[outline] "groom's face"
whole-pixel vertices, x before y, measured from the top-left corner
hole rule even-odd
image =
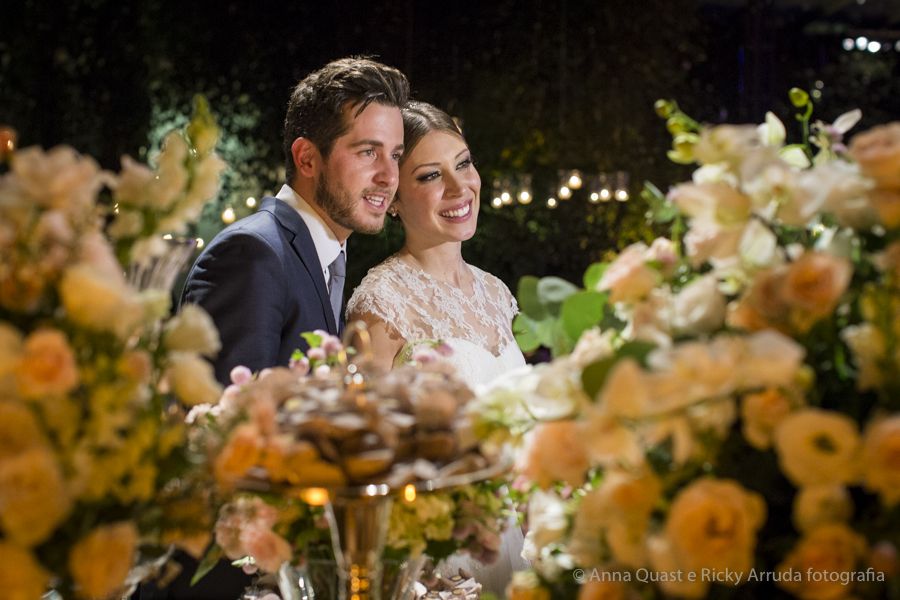
[[[354,118],[356,107],[345,107],[344,116],[350,123],[346,133],[336,139],[316,185],[315,197],[318,204],[335,224],[347,232],[377,233],[383,228],[386,212],[396,192],[399,175],[399,160],[403,151],[403,128],[401,112],[398,108],[372,103]]]

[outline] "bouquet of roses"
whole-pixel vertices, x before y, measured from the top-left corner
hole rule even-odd
[[[108,217],[121,234],[120,218],[101,196],[107,187],[122,201],[141,192],[151,204],[162,186],[168,196],[208,199],[217,189],[186,174],[199,162],[219,162],[211,150],[218,131],[201,109],[187,134],[175,133],[160,153],[156,171],[124,158],[126,173],[118,176],[101,170],[94,161],[68,147],[19,149],[9,155],[9,171],[0,178],[0,404],[0,575],[7,596],[38,599],[51,586],[68,597],[107,598],[121,592],[142,543],[187,540],[203,530],[202,513],[189,491],[183,418],[169,401],[173,395],[188,405],[216,398],[220,392],[202,355],[218,351],[219,337],[208,316],[194,307],[169,320],[169,290],[139,290],[130,285],[102,226]],[[135,229],[127,238],[118,236],[123,257],[163,232]],[[127,173],[137,168],[151,175],[138,185]]]
[[[829,124],[811,122],[812,106],[804,91],[791,90],[804,142],[785,146],[786,128],[771,112],[762,126],[700,126],[668,101],[657,105],[675,139],[671,159],[699,165],[690,182],[675,186],[665,197],[649,184],[645,194],[657,222],[671,224],[673,237],[629,246],[610,262],[591,266],[582,290],[553,278],[523,280],[519,300],[525,314],[516,325],[522,345],[555,347],[557,359],[495,386],[475,403],[479,433],[488,439],[522,441],[520,473],[531,485],[526,548],[534,570],[513,580],[512,597],[702,597],[900,598],[900,380],[896,377],[900,353],[900,124],[885,125],[855,136],[847,147],[842,138],[860,118],[857,110]]]

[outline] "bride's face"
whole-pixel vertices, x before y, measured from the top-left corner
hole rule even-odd
[[[466,143],[458,136],[439,131],[432,131],[425,135],[403,161],[400,168],[400,178],[396,208],[401,219],[408,238],[421,238],[430,242],[458,242],[468,240],[474,235],[477,223],[481,181]]]

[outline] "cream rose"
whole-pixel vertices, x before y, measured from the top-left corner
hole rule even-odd
[[[177,397],[183,402],[189,406],[206,403],[215,404],[224,391],[215,379],[213,368],[208,362],[195,354],[184,352],[171,352],[170,357],[170,364],[166,371],[166,378]]]
[[[883,503],[888,507],[892,507],[900,501],[900,416],[896,415],[873,422],[867,428],[864,435],[862,453],[863,483],[867,489],[879,494]]]
[[[206,311],[194,304],[188,304],[183,306],[178,315],[166,324],[163,339],[164,344],[169,350],[182,351],[192,351],[208,357],[214,357],[221,348],[221,344],[218,332],[212,319]]]
[[[524,463],[520,472],[528,479],[544,489],[548,488],[552,483],[560,481],[576,487],[583,483],[589,464],[587,451],[582,440],[579,436],[579,427],[575,421],[565,420],[539,423],[530,434],[524,456]]]
[[[775,429],[792,410],[792,403],[788,396],[776,388],[768,388],[762,392],[745,395],[741,402],[742,432],[745,438],[750,445],[760,450],[767,450],[772,444]]]
[[[863,174],[874,179],[881,188],[900,188],[900,122],[893,122],[888,124],[878,126],[854,136],[849,147],[849,152],[852,158],[858,163]]]
[[[73,352],[64,333],[54,329],[41,329],[31,334],[25,341],[23,352],[19,360],[16,373],[18,388],[23,397],[34,398],[49,395],[59,396],[67,393],[79,384],[79,375]]]
[[[756,544],[756,532],[765,520],[766,506],[761,496],[745,489],[736,482],[728,480],[699,479],[678,493],[673,502],[666,521],[664,534],[678,563],[685,569],[700,572],[702,568],[729,569],[738,573],[745,573],[753,564],[753,554]]]
[[[40,564],[29,551],[6,541],[0,541],[0,579],[3,583],[3,596],[10,600],[36,600],[42,598],[47,589],[50,575]]]
[[[72,505],[59,464],[52,452],[46,448],[37,447],[28,449],[16,455],[0,461],[0,526],[7,539],[24,546],[36,545],[46,540],[56,528],[68,515]]]
[[[842,583],[838,574],[853,572],[866,552],[866,544],[864,539],[843,524],[828,524],[819,526],[803,537],[778,567],[778,572],[794,571],[802,574],[799,581],[786,577],[778,585],[802,600],[823,600],[844,598],[851,593],[852,589]],[[817,577],[809,576],[813,571],[822,575],[831,574],[831,577],[823,576]]]
[[[793,522],[799,531],[808,532],[821,525],[838,522],[846,522],[853,514],[853,503],[846,488],[841,485],[824,485],[801,488],[794,499],[792,518]]]
[[[685,335],[696,335],[711,332],[720,328],[724,321],[726,306],[725,298],[718,290],[716,278],[710,275],[699,277],[683,288],[674,298],[673,306],[672,325],[676,332]]]
[[[13,158],[11,171],[23,191],[40,206],[53,209],[59,209],[71,214],[82,215],[92,207],[97,193],[109,177],[106,173],[101,172],[96,162],[89,157],[80,155],[69,146],[57,146],[46,152],[37,147],[24,148],[16,152]]]
[[[125,580],[134,563],[138,539],[138,531],[133,522],[119,522],[112,524],[99,526],[82,538],[71,548],[68,559],[68,567],[80,597],[106,599],[121,591]]]
[[[73,322],[92,330],[111,332],[122,338],[127,337],[141,321],[143,317],[143,308],[136,293],[122,282],[105,276],[88,265],[79,264],[66,270],[59,287],[62,302],[68,316]]]
[[[860,443],[860,438],[855,422],[843,414],[819,409],[807,408],[787,416],[775,430],[775,447],[781,468],[789,479],[798,487],[821,485],[853,483],[858,479],[857,465]]]

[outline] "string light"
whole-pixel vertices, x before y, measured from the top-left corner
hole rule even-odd
[[[197,237],[199,238],[196,238],[197,245],[196,246],[197,249],[201,249],[205,246],[205,242],[203,238]]]
[[[499,197],[494,197],[491,203],[493,207],[497,208],[501,208],[503,206],[502,199]]]
[[[581,188],[583,183],[583,179],[582,175],[580,171],[576,169],[570,171],[567,181],[567,187],[573,190],[577,190]]]
[[[248,197],[245,203],[248,208],[252,208],[256,207],[257,203],[257,202],[256,198],[252,197]]]
[[[554,209],[558,206],[558,202],[556,198],[555,197],[552,197],[548,198],[546,203],[548,208],[553,209]]]
[[[559,199],[564,200],[569,200],[572,196],[572,191],[567,185],[563,185],[559,187],[558,194]]]
[[[233,223],[237,217],[233,208],[229,206],[223,211],[221,215],[221,219],[224,223],[229,224]]]

